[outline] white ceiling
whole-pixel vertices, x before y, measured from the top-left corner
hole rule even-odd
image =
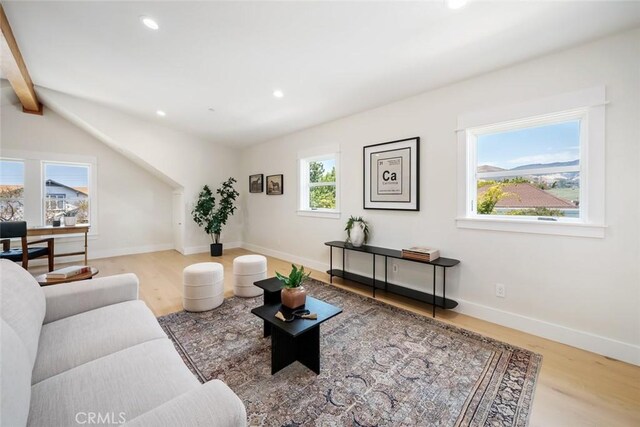
[[[26,2],[2,1],[35,84],[102,103],[191,132],[209,140],[236,146],[245,146],[377,106],[526,59],[640,25],[640,2],[472,2],[459,11],[448,10],[444,2],[178,2]],[[161,30],[154,32],[140,25],[139,16],[149,15],[158,21]],[[285,98],[277,99],[271,95],[275,88],[284,90]],[[155,117],[156,109],[166,110],[166,118]]]

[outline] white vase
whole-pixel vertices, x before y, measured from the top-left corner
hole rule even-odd
[[[64,217],[64,224],[67,226],[75,226],[77,221],[77,218],[75,217]]]
[[[351,244],[355,247],[359,247],[363,245],[365,239],[364,226],[363,222],[354,222],[350,230],[350,238]]]

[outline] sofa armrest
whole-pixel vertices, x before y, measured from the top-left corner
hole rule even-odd
[[[219,380],[212,380],[157,407],[148,412],[144,413],[124,424],[127,427],[145,427],[149,426],[160,427],[188,426],[193,427],[241,427],[247,425],[246,412],[244,405],[237,395],[224,383]]]
[[[45,324],[57,320],[112,304],[138,299],[138,279],[135,274],[129,273],[61,284],[48,286],[42,288],[45,296],[46,304]]]

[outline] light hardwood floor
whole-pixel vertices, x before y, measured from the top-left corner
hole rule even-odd
[[[439,310],[436,319],[543,354],[543,362],[535,394],[530,426],[640,426],[640,367],[635,366],[515,330],[457,313]],[[225,270],[225,297],[232,296],[232,262],[236,256],[251,253],[243,249],[228,249],[222,257],[213,259],[207,254],[184,256],[175,251],[167,251],[94,260],[90,261],[91,265],[100,269],[100,276],[129,272],[137,274],[140,280],[140,296],[158,317],[182,309],[182,271],[184,267],[196,262],[212,261],[223,263]],[[408,299],[379,292],[377,299],[431,317],[431,307]],[[274,271],[288,272],[291,263],[268,256],[269,276],[274,275]],[[359,285],[334,278],[334,285],[370,297],[370,292]],[[313,270],[312,277],[326,282],[330,279],[326,273]],[[42,268],[35,268],[30,271],[35,274],[42,272]],[[607,315],[594,311],[594,316]]]

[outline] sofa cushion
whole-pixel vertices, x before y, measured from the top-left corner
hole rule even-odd
[[[201,427],[243,427],[247,425],[246,410],[242,401],[226,384],[219,380],[212,380],[181,395],[164,404],[125,423],[123,427],[174,427],[178,426]],[[295,426],[293,422],[287,425]]]
[[[23,342],[27,350],[30,366],[33,367],[36,357],[40,332],[45,314],[45,299],[43,293],[34,277],[19,265],[7,260],[0,260],[0,268],[1,316],[13,329],[17,335]]]
[[[201,385],[183,362],[169,339],[155,339],[89,362],[49,378],[32,386],[30,411],[28,426],[62,426],[75,425],[86,420],[87,413],[102,414],[104,424],[129,420],[190,390]]]
[[[158,323],[155,317],[143,301],[137,300],[107,306],[58,320],[44,325],[41,332],[37,358],[33,371],[32,384],[34,384],[72,368],[99,358],[141,343],[155,339],[166,338],[166,335]]]
[[[0,334],[2,353],[0,360],[0,394],[1,398],[0,415],[0,426],[22,426],[26,425],[28,415],[31,390],[31,365],[27,349],[23,342],[12,327],[5,320],[0,320]]]

